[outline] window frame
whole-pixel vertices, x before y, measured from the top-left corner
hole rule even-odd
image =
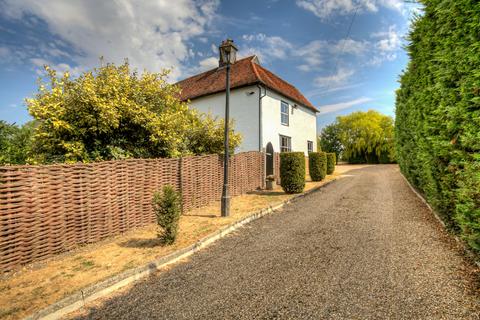
[[[279,148],[281,153],[284,152],[291,152],[292,148],[291,143],[291,137],[279,134]],[[286,139],[285,141],[287,142],[287,146],[283,146],[282,144],[282,140],[285,139]]]
[[[313,141],[307,140],[307,152],[309,152],[309,153],[314,151],[313,148],[314,148]]]
[[[289,126],[290,108],[290,107],[289,103],[285,102],[286,101],[281,100],[281,109],[280,107],[281,115],[281,124],[285,126]],[[283,109],[284,106],[286,106],[286,113]],[[284,122],[284,115],[286,119],[286,122]]]

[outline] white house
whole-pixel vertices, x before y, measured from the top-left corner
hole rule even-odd
[[[292,151],[315,151],[317,142],[316,115],[318,111],[295,87],[261,66],[256,56],[251,56],[240,60],[231,66],[231,73],[230,116],[235,122],[235,131],[241,133],[243,137],[242,143],[236,151],[264,150],[270,142],[275,152]],[[190,105],[202,112],[223,118],[225,110],[225,89],[226,71],[224,66],[220,65],[219,67],[191,77],[177,83],[181,89],[181,99],[185,101],[190,100]]]

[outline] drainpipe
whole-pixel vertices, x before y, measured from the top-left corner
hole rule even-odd
[[[262,116],[262,99],[266,94],[266,88],[264,88],[264,92],[262,95],[262,86],[258,84],[257,85],[257,86],[259,90],[259,137],[259,151],[263,153],[263,137]],[[266,188],[265,187],[266,181],[266,161],[264,161],[263,172],[264,174],[262,178],[262,189]]]
[[[262,86],[258,84],[257,85],[257,86],[259,90],[259,151],[262,151],[263,147],[263,136],[262,117],[262,99],[266,94],[266,88],[264,88],[264,92],[262,95]]]

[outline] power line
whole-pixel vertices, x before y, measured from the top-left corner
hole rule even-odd
[[[334,73],[336,72],[338,67],[339,61],[339,56],[342,55],[345,49],[345,46],[348,39],[350,35],[352,27],[358,11],[359,7],[358,5],[355,10],[351,20],[345,37],[345,41],[344,41],[341,49],[339,54],[337,53],[335,61]],[[330,88],[333,81],[333,76],[335,75],[332,75],[332,76],[326,87],[325,91],[328,91]]]

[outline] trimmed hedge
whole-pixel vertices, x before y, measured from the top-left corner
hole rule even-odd
[[[395,135],[397,158],[401,171],[410,182],[423,193],[428,201],[452,230],[459,232],[472,248],[480,251],[480,74],[480,0],[422,0],[424,13],[415,19],[408,37],[409,42],[407,49],[410,61],[406,70],[400,78],[400,88],[397,92],[396,105]]]
[[[328,153],[326,154],[327,160],[327,174],[331,174],[333,173],[335,169],[336,159],[336,154],[334,153]]]
[[[326,175],[327,167],[327,157],[325,152],[313,152],[309,153],[309,171],[312,181],[320,181],[324,179]]]
[[[305,157],[303,152],[287,152],[283,153],[280,153],[280,177],[281,185],[284,191],[289,194],[294,193],[299,193],[303,192],[305,185]]]

